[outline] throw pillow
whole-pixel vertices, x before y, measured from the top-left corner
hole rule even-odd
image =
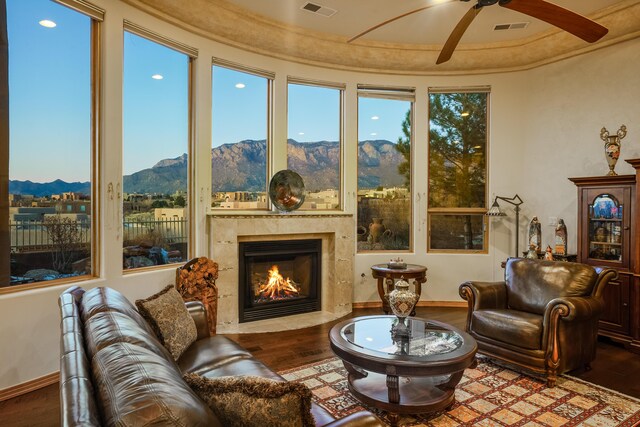
[[[184,378],[188,385],[206,402],[209,407],[226,427],[314,427],[315,423],[311,410],[311,392],[304,384],[279,381],[261,377],[250,376],[208,378],[195,374],[186,374]]]
[[[136,301],[135,303],[143,317],[147,320],[155,332],[161,342],[169,351],[176,361],[182,354],[197,338],[197,331],[195,323],[188,311],[182,298],[173,285],[169,285],[159,292],[145,299]]]

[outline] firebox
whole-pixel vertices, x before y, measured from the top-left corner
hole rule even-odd
[[[240,323],[315,311],[320,310],[321,265],[322,239],[245,242],[239,242],[239,305]]]

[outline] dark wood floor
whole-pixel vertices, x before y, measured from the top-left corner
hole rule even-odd
[[[337,321],[313,327],[284,332],[261,334],[234,334],[228,336],[247,348],[259,359],[274,370],[279,371],[322,360],[334,356],[328,344],[328,332]],[[571,374],[585,380],[635,397],[640,398],[640,355],[636,355],[613,343],[603,340],[599,344],[597,359],[592,364],[592,370],[587,372],[575,372]],[[59,425],[59,405],[58,384],[0,403],[0,426],[21,426],[30,427]],[[417,309],[417,316],[435,319],[463,328],[467,309],[453,308],[429,308],[421,307]],[[380,309],[356,309],[351,316],[356,316],[379,313]]]

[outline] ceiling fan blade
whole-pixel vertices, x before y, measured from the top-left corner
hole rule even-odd
[[[472,7],[462,18],[455,27],[444,45],[436,62],[436,64],[440,64],[449,60],[465,32],[469,26],[483,7],[478,4]]]
[[[369,28],[353,37],[346,42],[349,43],[365,35],[374,30],[397,20],[402,18],[424,10],[432,8],[443,4],[455,2],[460,0],[441,0],[437,3],[428,5],[402,14],[395,17],[382,22],[374,26]]]
[[[585,17],[574,12],[543,0],[512,0],[505,3],[499,3],[503,7],[517,11],[541,20],[560,28],[590,43],[596,42],[609,32],[607,28]]]

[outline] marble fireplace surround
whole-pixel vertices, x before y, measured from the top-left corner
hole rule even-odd
[[[353,278],[355,244],[353,214],[334,214],[278,213],[234,214],[226,213],[215,214],[208,216],[209,248],[209,257],[219,264],[219,276],[217,282],[219,298],[218,305],[217,332],[224,333],[272,332],[281,330],[296,329],[328,322],[352,312]],[[238,250],[240,242],[303,239],[315,239],[322,239],[322,250],[321,311],[314,312],[244,323],[239,323],[239,295],[238,282],[239,270]]]

